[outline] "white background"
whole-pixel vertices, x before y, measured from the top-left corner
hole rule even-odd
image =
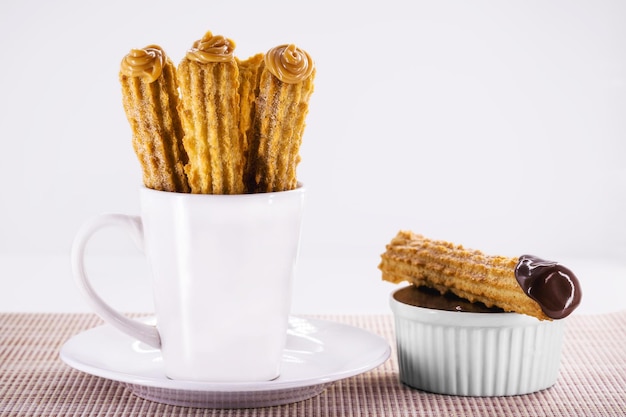
[[[386,243],[402,228],[492,253],[513,256],[526,252],[563,261],[578,273],[586,292],[580,311],[594,313],[622,308],[626,270],[626,1],[386,1],[382,2],[208,1],[61,1],[3,0],[0,4],[0,179],[0,311],[88,311],[72,282],[69,253],[74,234],[84,220],[102,212],[138,213],[137,187],[141,179],[121,101],[117,75],[121,58],[131,49],[157,43],[177,62],[206,30],[232,38],[237,44],[236,54],[243,58],[283,43],[295,43],[312,54],[318,69],[298,174],[308,190],[299,269],[294,289],[293,312],[388,313],[387,298],[395,286],[381,281],[377,265]],[[150,310],[149,284],[143,259],[125,235],[106,231],[92,242],[89,263],[95,284],[111,303],[126,311]]]

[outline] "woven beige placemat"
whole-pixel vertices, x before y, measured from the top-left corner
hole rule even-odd
[[[89,314],[0,314],[0,416],[9,416],[246,416],[445,416],[563,416],[626,416],[626,312],[592,316],[573,316],[568,319],[560,377],[552,388],[538,393],[516,397],[470,398],[430,394],[408,388],[398,382],[398,371],[395,353],[392,315],[364,315],[314,316],[321,319],[333,320],[363,328],[387,338],[394,350],[390,359],[375,370],[334,383],[318,396],[293,404],[265,408],[233,410],[189,408],[165,405],[137,398],[119,383],[79,372],[64,364],[59,358],[59,348],[71,336],[102,323],[96,316]]]

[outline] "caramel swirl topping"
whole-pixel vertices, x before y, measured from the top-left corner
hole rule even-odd
[[[202,64],[214,62],[231,62],[234,58],[235,42],[221,35],[213,36],[212,31],[207,31],[205,35],[200,39],[194,42],[192,47],[186,54],[187,58]]]
[[[159,45],[150,45],[142,49],[132,49],[122,60],[120,69],[123,74],[130,77],[139,77],[150,83],[154,82],[161,74],[166,58],[164,51]]]
[[[314,69],[314,64],[309,54],[305,51],[292,44],[285,44],[273,48],[268,51],[265,56],[265,64],[271,73],[283,82],[290,84],[295,84],[305,79],[311,75]]]

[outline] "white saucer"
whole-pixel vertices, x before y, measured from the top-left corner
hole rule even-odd
[[[135,340],[107,325],[96,327],[74,336],[63,345],[60,352],[61,359],[71,367],[89,374],[120,382],[137,396],[149,400],[174,405],[213,408],[246,408],[272,406],[300,401],[318,395],[330,384],[338,380],[357,375],[375,368],[389,359],[391,348],[386,340],[365,330],[344,324],[324,320],[295,317],[290,317],[287,343],[283,358],[280,376],[272,381],[248,383],[218,383],[171,380],[164,375],[160,351]]]

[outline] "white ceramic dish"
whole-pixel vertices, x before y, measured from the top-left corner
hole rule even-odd
[[[391,350],[386,340],[365,330],[344,324],[318,319],[290,317],[287,344],[283,355],[281,376],[271,381],[256,383],[220,383],[185,381],[168,379],[165,375],[160,351],[133,339],[108,325],[92,328],[73,337],[64,344],[60,352],[61,359],[73,368],[90,374],[120,382],[136,395],[147,400],[174,405],[211,408],[246,408],[270,406],[297,402],[320,394],[330,383],[377,368],[389,358]]]
[[[513,313],[478,313],[447,311],[418,307],[400,302],[393,297],[399,289],[391,294],[390,304],[395,320],[400,380],[407,385],[421,390],[443,394],[469,396],[502,396],[527,394],[548,388],[553,385],[558,377],[564,326],[564,320],[540,321],[532,317]]]

